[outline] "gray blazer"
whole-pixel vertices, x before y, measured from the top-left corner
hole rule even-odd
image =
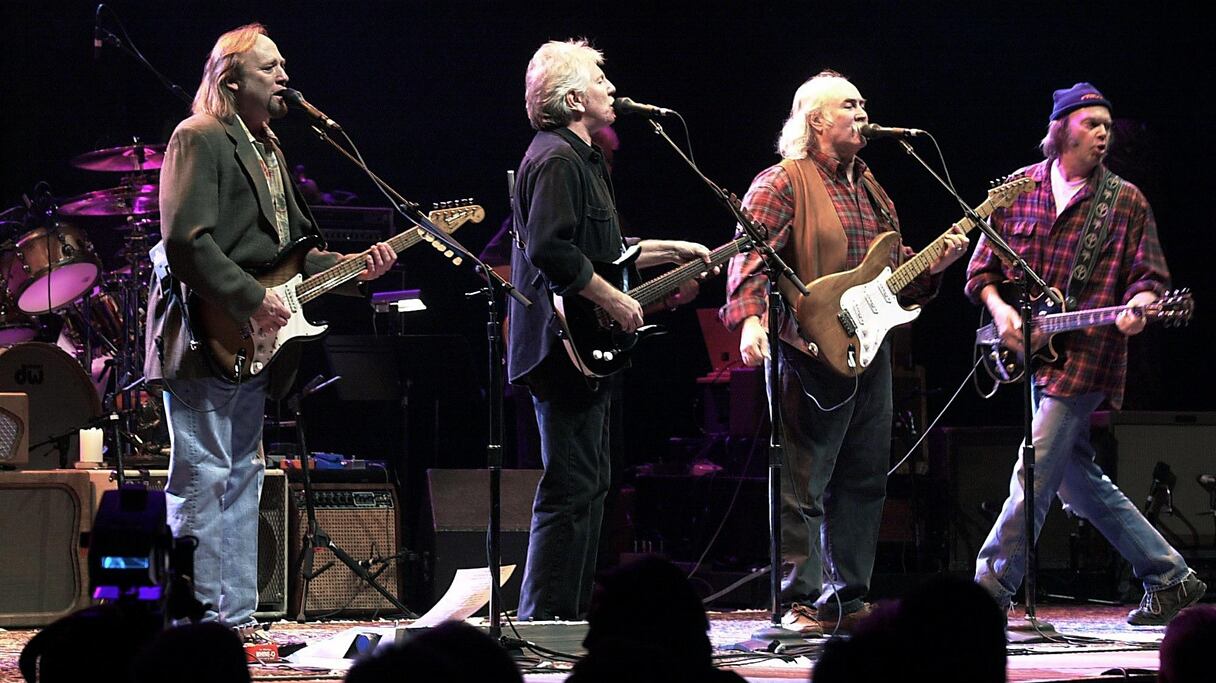
[[[193,343],[185,297],[191,293],[221,307],[237,322],[246,322],[261,304],[265,290],[246,270],[270,263],[282,249],[273,222],[274,211],[259,155],[236,120],[227,123],[207,114],[195,114],[178,125],[167,147],[161,172],[160,203],[163,260],[154,271],[149,292],[146,348],[145,377],[149,382],[214,376],[201,342]],[[291,239],[319,234],[311,214],[296,185],[289,181],[286,188]],[[280,397],[291,387],[298,358],[299,345],[289,345],[270,366],[271,396]],[[306,270],[310,275],[336,263],[339,255],[314,249],[308,256]],[[281,168],[288,168],[281,152],[276,149]],[[352,285],[346,293],[358,293]]]

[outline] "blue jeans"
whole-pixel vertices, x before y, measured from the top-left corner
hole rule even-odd
[[[1047,396],[1035,389],[1032,434],[1035,450],[1035,539],[1040,531],[1053,497],[1058,495],[1065,510],[1089,521],[1131,565],[1147,591],[1170,587],[1183,581],[1189,570],[1184,560],[1094,462],[1095,452],[1089,440],[1091,415],[1105,397],[1097,392],[1071,397]],[[975,580],[992,594],[1002,606],[1008,604],[1024,578],[1026,551],[1023,460],[1020,451],[1010,484],[1010,494],[978,555]]]
[[[538,424],[544,469],[533,504],[527,561],[522,585],[518,615],[521,620],[581,619],[588,608],[596,566],[604,503],[611,479],[611,463],[609,429],[613,378],[601,380],[590,389],[560,348],[528,376]]]
[[[264,373],[236,387],[220,379],[166,380],[169,390],[163,392],[172,450],[166,492],[168,521],[174,537],[195,536],[199,541],[194,560],[195,597],[209,606],[203,619],[236,626],[251,622],[258,603],[258,506],[264,471],[260,450],[267,380]]]
[[[786,569],[782,584],[783,601],[813,602],[824,616],[853,613],[863,606],[872,574],[885,495],[891,444],[892,406],[892,378],[889,342],[883,345],[867,371],[856,380],[843,378],[783,342],[779,344],[779,370],[785,458],[782,480],[782,552]],[[856,395],[846,401],[856,387]]]

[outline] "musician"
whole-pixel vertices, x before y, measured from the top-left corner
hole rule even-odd
[[[528,310],[512,300],[510,314],[508,376],[511,381],[529,387],[537,417],[544,471],[534,501],[529,548],[518,613],[521,619],[578,619],[587,609],[595,566],[604,500],[610,480],[609,419],[613,381],[586,379],[572,363],[558,337],[551,296],[582,297],[603,308],[628,333],[642,325],[644,313],[638,301],[593,270],[593,263],[609,264],[626,253],[603,151],[592,143],[592,135],[615,121],[612,105],[615,88],[601,70],[602,54],[581,40],[547,42],[533,55],[526,72],[525,105],[531,125],[537,131],[518,169],[512,218],[517,232],[511,263],[513,284],[534,303]],[[635,263],[621,268],[623,281],[638,283],[637,268],[708,258],[708,249],[697,243],[663,240],[640,240]]]
[[[782,623],[812,637],[826,630],[848,631],[868,610],[866,597],[874,561],[890,454],[892,409],[890,341],[884,343],[868,369],[855,380],[840,377],[811,356],[811,341],[803,337],[794,318],[783,311],[776,359],[771,358],[767,327],[767,277],[761,256],[754,251],[731,259],[726,302],[719,315],[732,330],[741,327],[740,353],[746,366],[777,361],[786,460],[782,480],[782,549],[785,567],[781,599],[789,608]],[[867,144],[858,129],[868,121],[864,101],[855,85],[834,71],[824,71],[800,85],[777,145],[783,161],[759,173],[742,202],[754,219],[767,228],[771,246],[783,256],[803,282],[858,266],[875,236],[900,229],[895,206],[857,153]],[[965,253],[967,237],[952,233],[945,238],[945,249],[929,269],[934,276]],[[925,302],[937,291],[938,279],[927,274],[905,290],[914,301]],[[892,266],[913,253],[905,246],[891,253]]]
[[[212,49],[192,107],[193,115],[178,125],[168,145],[161,174],[160,198],[162,242],[153,252],[154,270],[148,309],[146,377],[167,389],[163,394],[171,437],[170,466],[166,492],[169,521],[174,536],[194,535],[199,541],[194,560],[195,597],[208,605],[204,618],[240,628],[251,624],[257,604],[258,502],[264,471],[260,444],[265,398],[284,394],[294,379],[296,355],[289,346],[268,369],[234,386],[213,371],[197,329],[192,329],[185,302],[188,294],[225,311],[236,321],[249,321],[274,334],[293,315],[278,295],[262,286],[246,269],[273,261],[283,248],[301,237],[319,234],[308,208],[293,181],[269,121],[286,115],[287,108],[280,94],[288,82],[283,56],[260,24],[250,24],[221,35]],[[358,278],[365,281],[381,276],[396,260],[390,247],[378,243],[364,258],[368,267]],[[317,272],[348,256],[315,250],[307,256],[307,271]]]
[[[1169,276],[1151,208],[1138,188],[1112,174],[1103,163],[1111,142],[1111,103],[1090,83],[1055,91],[1047,133],[1040,145],[1046,160],[1018,171],[1038,182],[1035,190],[992,214],[992,225],[1046,282],[1074,299],[1069,308],[1085,309],[1121,305],[1140,306],[1154,302],[1166,289]],[[1181,609],[1202,597],[1206,587],[1180,556],[1095,463],[1089,437],[1090,414],[1103,403],[1116,410],[1122,403],[1127,361],[1127,337],[1142,332],[1147,320],[1130,309],[1120,314],[1115,325],[1065,334],[1055,342],[1064,359],[1035,371],[1032,436],[1036,454],[1036,538],[1053,496],[1058,495],[1065,508],[1093,523],[1131,565],[1147,591],[1139,607],[1129,613],[1128,622],[1135,625],[1165,624]],[[1023,579],[1025,559],[1023,468],[1020,455],[1010,483],[1010,495],[979,553],[975,578],[1006,608]],[[988,308],[1005,345],[1021,351],[1021,321],[1016,302],[1003,299],[996,284],[1015,275],[999,259],[987,239],[981,238],[969,264],[965,294]],[[1089,265],[1077,255],[1087,230],[1101,246]],[[1073,281],[1074,268],[1083,264],[1089,276],[1085,282]]]

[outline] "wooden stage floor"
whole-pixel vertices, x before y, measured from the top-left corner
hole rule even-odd
[[[1009,644],[1008,680],[1012,682],[1078,681],[1097,680],[1110,670],[1122,670],[1130,674],[1130,680],[1154,681],[1158,662],[1157,650],[1165,628],[1161,627],[1130,627],[1123,621],[1129,607],[1046,605],[1039,608],[1039,617],[1052,623],[1065,638],[1059,643]],[[808,641],[808,653],[793,657],[771,654],[751,655],[729,649],[732,645],[750,639],[751,633],[767,623],[767,612],[742,611],[726,613],[711,613],[711,638],[718,652],[719,665],[731,667],[751,682],[809,680],[814,660],[822,641]],[[282,621],[272,624],[266,635],[279,644],[307,644],[310,650],[327,643],[341,643],[341,639],[360,629],[393,628],[392,621],[331,621],[302,624]],[[286,664],[252,666],[254,681],[341,681],[343,671],[330,669],[308,669]],[[566,624],[538,630],[538,625],[528,625],[523,637],[556,650],[571,652],[576,650],[586,626]],[[21,681],[17,666],[18,655],[33,630],[0,631],[0,683]],[[565,680],[570,664],[526,653],[520,664],[528,682],[548,683]],[[510,627],[504,622],[504,631],[510,634]]]

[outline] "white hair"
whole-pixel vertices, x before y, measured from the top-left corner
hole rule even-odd
[[[594,67],[603,63],[602,52],[591,47],[585,39],[573,39],[568,41],[549,41],[540,47],[529,62],[526,73],[525,104],[529,120],[535,130],[550,130],[566,126],[574,118],[574,113],[565,102],[569,93],[584,93],[592,84]]]
[[[849,82],[844,76],[832,70],[824,70],[809,79],[800,86],[795,93],[790,114],[783,126],[778,139],[777,150],[784,159],[799,159],[806,158],[812,135],[812,131],[808,120],[811,114],[822,110],[828,102],[828,97],[836,85]]]

